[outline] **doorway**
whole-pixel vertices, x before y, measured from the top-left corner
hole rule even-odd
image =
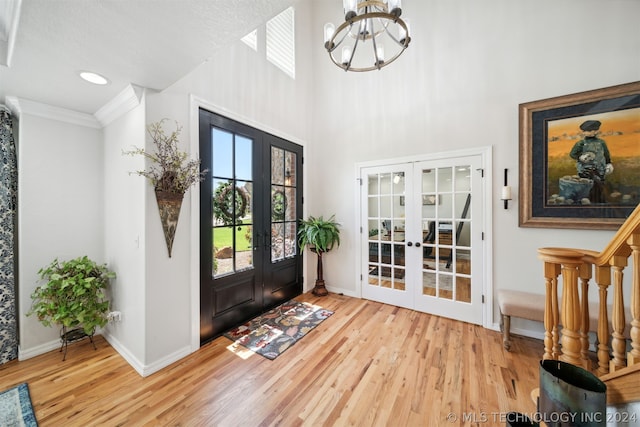
[[[432,160],[412,161],[392,161],[378,166],[364,166],[359,169],[361,182],[361,225],[362,229],[361,290],[364,298],[477,324],[483,324],[483,297],[485,290],[486,245],[484,239],[484,180],[483,155],[456,154]]]
[[[205,342],[275,306],[302,293],[302,257],[296,243],[297,225],[302,213],[302,147],[298,145],[201,108],[199,114],[199,134],[202,168],[209,171],[200,189],[200,342]]]

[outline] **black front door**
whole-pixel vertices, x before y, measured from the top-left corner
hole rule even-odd
[[[302,176],[302,147],[229,119],[200,109],[200,150],[203,169],[210,170],[201,186],[200,250],[201,254],[200,278],[201,286],[201,342],[207,341],[268,309],[301,293],[302,289],[301,256],[297,247],[295,236],[301,212]]]

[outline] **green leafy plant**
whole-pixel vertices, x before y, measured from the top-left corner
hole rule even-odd
[[[186,152],[180,151],[178,147],[179,137],[182,127],[176,121],[176,130],[167,135],[164,130],[164,122],[169,119],[163,119],[158,122],[152,123],[147,126],[147,131],[155,148],[155,152],[149,152],[142,148],[135,147],[132,151],[124,151],[123,154],[130,155],[142,155],[151,161],[151,168],[144,170],[134,172],[149,179],[156,191],[184,194],[192,185],[203,180],[207,170],[200,171],[200,160],[189,160]]]
[[[330,251],[335,246],[339,246],[340,242],[340,224],[335,221],[335,216],[333,214],[327,221],[321,216],[317,218],[310,215],[307,220],[301,220],[298,232],[298,242],[301,248],[309,246],[310,250],[316,253],[318,258],[317,267],[317,277],[312,294],[319,296],[326,296],[328,293],[325,286],[323,278],[323,253]]]
[[[333,214],[327,221],[321,216],[317,218],[311,216],[306,220],[301,220],[298,232],[298,244],[303,248],[307,245],[316,252],[329,252],[335,245],[339,246],[340,242],[340,236],[339,223],[335,222],[335,217]]]
[[[86,335],[92,335],[97,327],[103,327],[107,324],[110,304],[105,295],[110,279],[115,278],[115,273],[111,271],[104,265],[100,265],[91,260],[86,255],[72,260],[60,262],[56,259],[38,272],[41,281],[46,281],[31,293],[32,306],[27,315],[35,315],[42,324],[46,326],[58,324],[68,329],[82,327]]]

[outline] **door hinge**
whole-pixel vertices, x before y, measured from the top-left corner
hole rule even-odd
[[[481,232],[481,240],[484,240],[485,235],[484,232]]]
[[[479,168],[475,170],[480,171],[482,179],[483,177],[484,179],[484,170],[483,168]]]
[[[363,279],[363,275],[361,273],[360,275],[360,281],[364,280]]]
[[[482,304],[486,303],[485,302],[485,297],[486,296],[482,295]]]
[[[361,178],[357,178],[357,180],[360,186],[364,185],[363,184],[363,179]]]

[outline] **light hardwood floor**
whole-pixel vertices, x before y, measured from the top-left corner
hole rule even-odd
[[[334,315],[272,362],[256,354],[244,360],[228,350],[229,340],[221,336],[193,354],[146,378],[140,377],[102,337],[97,337],[97,352],[87,340],[70,345],[65,363],[57,350],[22,362],[13,361],[0,367],[0,391],[23,382],[28,383],[37,419],[41,426],[138,426],[143,425],[176,426],[348,426],[419,426],[504,425],[504,417],[509,410],[530,413],[536,410],[529,394],[538,384],[539,360],[543,352],[542,341],[514,336],[511,353],[503,350],[500,333],[477,326],[383,304],[331,294],[323,299],[305,293],[297,299],[314,303],[335,311]]]

